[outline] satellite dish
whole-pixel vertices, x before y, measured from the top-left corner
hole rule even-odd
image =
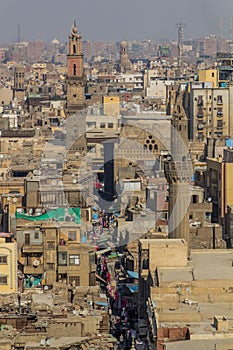
[[[40,346],[45,346],[46,342],[46,340],[45,339],[41,339],[40,344]]]
[[[72,182],[74,184],[78,183],[77,182],[77,179],[73,179]]]
[[[39,260],[35,259],[33,262],[33,266],[36,267],[38,267],[40,263]]]
[[[208,197],[207,201],[210,202],[212,202],[212,198],[210,197]]]

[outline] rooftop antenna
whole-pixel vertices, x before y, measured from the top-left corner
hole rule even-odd
[[[233,26],[232,17],[230,17],[230,40],[233,41]]]
[[[219,21],[219,37],[221,40],[222,36],[222,16],[220,16]]]
[[[18,25],[17,32],[17,43],[19,44],[21,41],[21,36],[20,29],[20,25]]]

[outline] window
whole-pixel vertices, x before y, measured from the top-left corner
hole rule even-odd
[[[146,258],[142,260],[142,269],[149,269],[149,260],[150,259]]]
[[[201,95],[199,95],[197,99],[197,105],[199,106],[203,106],[203,96]]]
[[[76,76],[76,64],[74,64],[73,67],[73,75]]]
[[[212,77],[216,76],[215,75],[213,71],[212,73]]]
[[[90,264],[95,264],[95,254],[91,253],[93,254],[90,254],[89,259]]]
[[[30,235],[31,234],[27,233],[25,235],[25,243],[26,245],[30,245]]]
[[[80,265],[80,255],[78,254],[74,255],[69,255],[69,264],[72,265]]]
[[[47,263],[47,266],[48,270],[54,270],[55,265],[53,264],[55,263]]]
[[[76,47],[77,46],[73,45],[73,54],[76,54]]]
[[[68,240],[71,241],[76,241],[77,239],[77,232],[75,231],[68,231]]]
[[[1,257],[0,255],[0,264],[7,264],[7,256],[6,255],[2,255]]]
[[[35,231],[37,232],[34,232],[34,239],[39,239],[39,232]]]
[[[81,285],[80,284],[80,276],[70,276],[69,279],[69,284],[77,286]]]
[[[87,152],[90,153],[96,153],[96,146],[89,145],[91,146],[87,146]]]
[[[7,276],[5,275],[0,275],[0,285],[6,285],[7,283]]]
[[[59,252],[58,255],[58,265],[61,266],[67,266],[67,253],[65,252]]]
[[[87,127],[90,128],[95,128],[96,127],[96,123],[94,122],[87,122]]]
[[[47,244],[47,249],[54,249],[55,247],[55,242],[53,241],[48,241]]]
[[[100,123],[100,128],[105,128],[105,123]]]
[[[113,128],[113,123],[108,123],[108,128]]]

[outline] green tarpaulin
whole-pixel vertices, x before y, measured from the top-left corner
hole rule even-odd
[[[66,216],[72,217],[74,220],[75,224],[80,224],[80,208],[67,208],[69,209],[62,208],[58,208],[56,209],[47,211],[46,213],[39,215],[29,215],[22,213],[20,213],[16,212],[16,218],[19,219],[23,219],[33,221],[43,221],[53,219],[59,221],[69,221],[67,220],[66,220]]]

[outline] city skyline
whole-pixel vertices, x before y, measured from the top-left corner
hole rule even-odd
[[[68,4],[60,0],[47,2],[42,0],[39,5],[28,0],[21,0],[20,3],[15,0],[3,0],[1,5],[0,24],[0,29],[1,33],[0,42],[16,42],[18,38],[18,24],[20,27],[20,38],[27,41],[40,39],[47,42],[51,41],[55,38],[61,41],[66,41],[73,21],[76,20],[80,31],[84,40],[99,41],[141,40],[146,39],[157,40],[161,39],[176,40],[177,36],[176,24],[181,21],[185,24],[184,39],[197,38],[213,34],[218,35],[222,32],[223,37],[230,38],[230,26],[231,18],[230,13],[233,13],[233,4],[231,0],[224,0],[220,2],[213,0],[196,1],[178,0],[175,2],[172,0],[166,0],[162,2],[153,0],[146,0],[143,2],[135,1],[132,3],[127,3],[122,0],[115,2],[104,0],[98,2],[94,2],[90,0],[82,1],[69,0]]]

